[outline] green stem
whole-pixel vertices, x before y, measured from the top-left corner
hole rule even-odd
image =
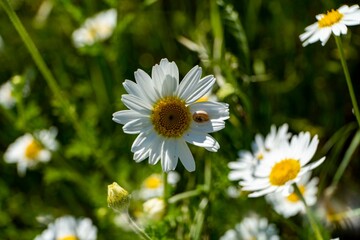
[[[8,0],[0,0],[0,4],[4,9],[8,16],[21,38],[25,44],[33,59],[43,76],[55,97],[59,102],[67,113],[68,113],[69,117],[75,128],[75,129],[79,130],[80,126],[77,120],[77,116],[70,106],[67,100],[62,96],[61,91],[56,81],[51,72],[45,63],[37,48],[32,40],[18,17],[12,7]]]
[[[127,216],[132,227],[137,234],[144,239],[148,240],[152,240],[152,238],[148,235],[146,234],[144,230],[139,227],[129,214],[129,213],[130,212],[126,211]]]
[[[164,172],[163,173],[163,197],[165,205],[165,209],[167,209],[168,205],[168,197],[169,199],[168,193],[169,189],[168,182],[168,173]]]
[[[352,156],[360,143],[360,130],[358,130],[355,135],[348,149],[347,150],[343,159],[334,176],[333,180],[331,184],[332,187],[336,187],[350,161]]]
[[[203,194],[203,188],[198,188],[195,190],[188,191],[181,193],[177,194],[173,196],[168,199],[168,203],[172,204],[178,202],[178,201],[193,197],[200,195],[202,192]]]
[[[348,87],[349,92],[351,99],[354,111],[357,121],[360,127],[360,114],[356,98],[353,88],[351,79],[345,58],[344,53],[342,42],[340,37],[339,36],[335,36],[335,40],[338,48],[341,62],[344,73]]]
[[[307,216],[309,220],[311,226],[315,234],[317,240],[323,240],[323,238],[322,236],[319,228],[313,214],[311,210],[307,204],[304,197],[303,196],[301,192],[296,183],[293,184],[294,190],[294,191],[299,198],[300,198],[304,205],[306,210]]]
[[[211,175],[212,177],[211,168],[211,160],[207,158],[205,158],[204,175],[204,189],[205,195],[200,202],[199,207],[195,215],[194,220],[194,225],[193,223],[190,229],[190,238],[193,239],[200,239],[201,234],[204,223],[205,217],[205,211],[209,203],[209,194],[211,187]]]

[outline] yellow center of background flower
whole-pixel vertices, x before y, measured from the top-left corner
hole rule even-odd
[[[300,170],[300,164],[298,160],[292,159],[284,159],[274,165],[271,171],[269,178],[271,184],[277,186],[281,186],[283,185],[290,180],[295,179],[298,174]]]
[[[62,237],[57,239],[58,240],[78,240],[78,238],[77,237],[73,235],[69,235],[69,236]]]
[[[295,203],[299,201],[300,200],[296,193],[295,192],[291,194],[287,197],[288,201]],[[299,186],[298,186],[300,191],[303,196],[305,191],[305,186],[301,185]]]
[[[157,133],[165,137],[173,138],[180,137],[187,131],[190,125],[191,121],[191,114],[189,110],[186,106],[184,101],[176,97],[170,96],[172,97],[166,97],[158,101],[154,106],[151,116],[151,120],[155,130]]]
[[[32,140],[32,142],[26,147],[25,152],[25,156],[29,159],[34,159],[32,160],[36,159],[39,153],[42,149],[42,147],[36,140]]]
[[[343,15],[336,10],[330,10],[332,11],[328,11],[318,22],[318,24],[320,28],[332,26],[334,24],[338,22],[342,19]]]
[[[155,189],[159,188],[162,184],[162,182],[161,177],[160,177],[156,175],[153,175],[151,176],[146,179],[145,178],[144,184],[146,188],[151,189]]]

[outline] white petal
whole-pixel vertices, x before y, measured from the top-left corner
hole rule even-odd
[[[192,92],[188,93],[186,93],[187,97],[186,96],[185,100],[188,104],[196,101],[206,94],[206,93],[210,91],[213,86],[215,82],[215,78],[211,75],[207,76],[197,82],[195,82],[196,84],[193,89],[188,89]]]
[[[149,119],[150,118],[138,118],[127,123],[123,126],[123,130],[125,133],[132,134],[136,134],[141,132],[150,130],[152,127],[151,123]]]
[[[162,97],[168,96],[172,96],[176,94],[176,90],[178,86],[177,80],[169,75],[166,75],[165,79],[162,86],[162,91],[161,93]]]
[[[122,99],[121,99],[125,106],[132,110],[133,110],[146,115],[150,115],[152,107],[149,103],[145,101],[141,98],[134,95],[124,94],[123,96],[122,94]]]
[[[197,132],[210,133],[218,131],[224,128],[225,126],[225,122],[222,120],[211,120],[206,122],[200,123],[196,123],[198,122],[193,121],[191,125],[191,131],[193,130]]]
[[[202,72],[201,68],[197,66],[195,66],[187,73],[181,82],[177,91],[177,95],[182,99],[187,99],[192,92],[196,85],[196,84],[200,79]]]
[[[168,172],[174,170],[176,168],[178,160],[178,143],[176,139],[168,138],[163,144],[161,154],[161,162],[162,168],[164,172]]]
[[[155,92],[152,79],[150,77],[147,73],[140,69],[139,69],[134,73],[136,81],[143,92],[143,96],[146,96],[147,99],[153,103],[159,98],[159,95]]]
[[[157,136],[155,136],[152,142],[151,151],[150,149],[149,158],[149,164],[155,165],[160,159],[161,158],[161,154],[162,146],[164,142],[165,141]]]
[[[160,93],[163,83],[165,79],[165,74],[162,69],[157,63],[152,69],[152,77],[155,88],[155,89],[159,91],[159,93]]]
[[[187,142],[200,147],[203,147],[209,151],[216,152],[220,147],[218,143],[214,138],[207,134],[195,132],[189,132],[184,135],[184,138]]]
[[[146,117],[146,116],[139,113],[135,111],[131,110],[122,110],[117,112],[116,112],[111,116],[113,116],[112,120],[120,124],[125,124],[129,122],[139,118],[143,118]]]
[[[141,98],[143,93],[139,87],[135,82],[129,80],[125,80],[123,83],[123,85],[125,89],[129,94],[134,95]]]
[[[191,172],[195,171],[195,162],[192,154],[189,148],[185,142],[186,141],[178,141],[179,147],[178,152],[180,160],[184,166],[187,171]]]

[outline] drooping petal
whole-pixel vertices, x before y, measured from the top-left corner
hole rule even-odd
[[[205,133],[196,132],[192,131],[194,132],[189,132],[184,135],[184,138],[187,142],[200,147],[203,147],[208,150],[213,152],[217,152],[217,151],[220,147],[218,143],[214,138],[209,135]]]
[[[162,167],[162,168],[164,172],[168,172],[173,170],[176,168],[178,160],[178,144],[177,139],[168,138],[163,144],[162,149],[161,163]]]
[[[195,171],[195,162],[192,154],[190,150],[185,141],[178,141],[179,147],[178,146],[179,157],[181,162],[184,166],[187,171],[191,172]]]

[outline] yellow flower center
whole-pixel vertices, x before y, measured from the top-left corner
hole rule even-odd
[[[148,177],[144,182],[145,187],[149,189],[155,189],[159,188],[162,184],[162,181],[160,177],[156,175],[151,175],[153,176]]]
[[[32,142],[26,147],[25,152],[25,156],[29,159],[34,159],[32,160],[36,159],[39,153],[42,149],[42,147],[36,140],[32,140]]]
[[[290,180],[295,179],[298,174],[300,170],[300,164],[298,160],[292,159],[284,159],[274,165],[271,171],[269,178],[271,184],[277,186],[281,186],[283,185]]]
[[[56,239],[59,240],[77,240],[79,239],[75,236],[73,235],[70,235]]]
[[[332,26],[333,24],[337,23],[342,19],[343,15],[344,14],[342,14],[336,10],[331,9],[333,10],[327,12],[319,21],[318,19],[318,24],[320,28]]]
[[[151,118],[152,123],[156,132],[161,135],[165,137],[174,138],[180,137],[187,131],[190,126],[191,120],[191,114],[189,110],[186,106],[184,101],[176,97],[170,96],[159,100],[154,106],[152,111]]]
[[[288,201],[293,202],[291,203],[295,203],[299,201],[300,200],[296,193],[295,192],[291,194],[287,197]],[[305,190],[305,186],[301,185],[299,185],[299,189],[302,195],[304,195]]]

